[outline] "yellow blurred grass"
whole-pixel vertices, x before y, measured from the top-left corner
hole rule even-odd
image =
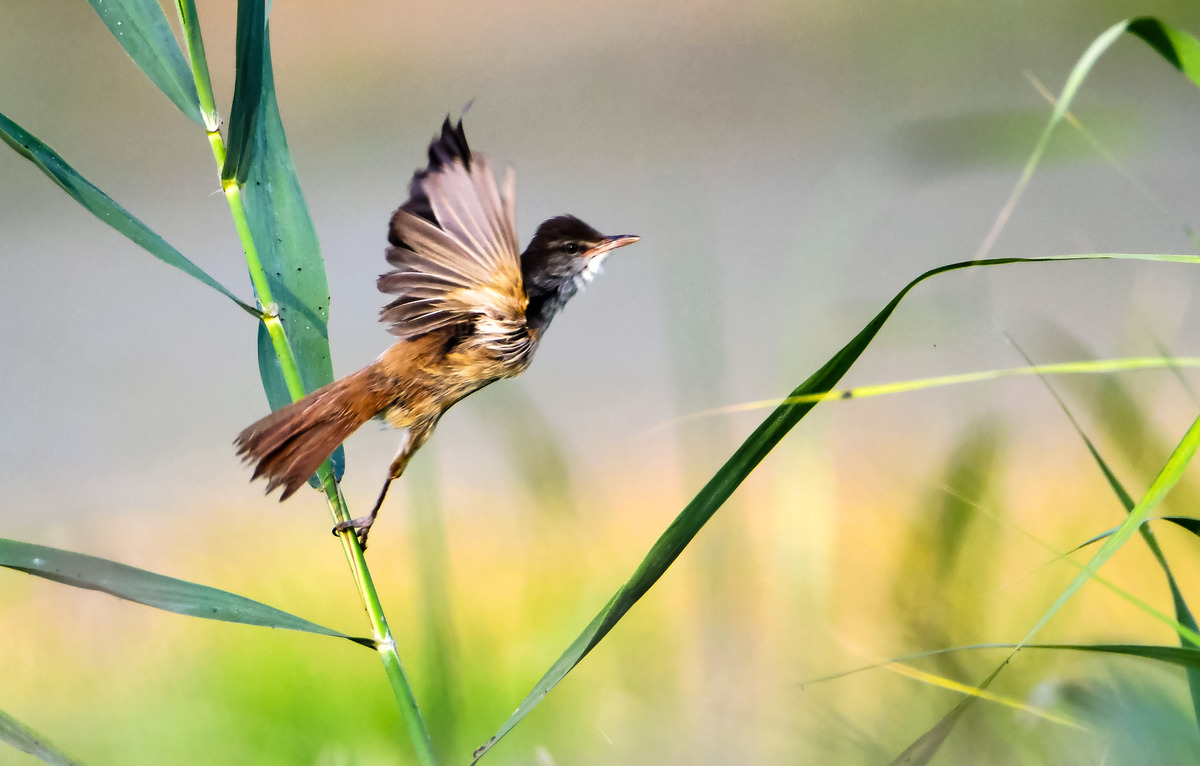
[[[895,604],[895,580],[905,577],[900,545],[930,521],[924,504],[939,491],[937,478],[891,472],[885,465],[903,444],[877,443],[848,462],[802,442],[785,445],[714,519],[679,563],[494,756],[493,762],[527,763],[540,745],[561,762],[686,762],[705,753],[749,753],[767,761],[802,752],[853,760],[903,744],[955,702],[955,695],[875,671],[806,688],[806,680],[889,657],[942,646],[915,645]],[[158,763],[164,751],[192,763],[219,737],[229,757],[245,763],[245,747],[259,748],[252,762],[281,763],[352,753],[364,763],[403,763],[403,735],[376,659],[367,650],[326,638],[188,619],[8,572],[0,607],[10,628],[0,634],[1,707],[88,762]],[[556,518],[481,500],[446,512],[453,677],[460,681],[453,763],[488,736],[630,572],[679,506],[675,489],[609,486],[601,493],[582,493],[580,512]],[[281,506],[203,508],[169,517],[134,508],[124,515],[46,529],[45,543],[99,555],[245,595],[352,634],[366,624],[316,495]],[[986,590],[972,594],[931,593],[926,616],[963,643],[1014,641],[1024,634],[1076,571],[1029,540],[1022,530],[1063,551],[1118,522],[1122,513],[1093,466],[1080,456],[1053,459],[1029,449],[1006,466],[1002,489],[974,522],[962,563],[990,561]],[[411,523],[397,501],[373,536],[369,557],[417,693],[428,699],[432,677],[416,586]],[[1047,626],[1039,641],[1176,642],[1170,632],[1103,588],[1091,584]],[[1041,680],[1095,672],[1105,664],[1094,658],[1025,651],[994,688],[1021,699]],[[1169,613],[1170,601],[1155,563],[1137,541],[1105,567],[1104,575]],[[1194,538],[1160,527],[1160,537],[1182,583],[1198,581]],[[964,683],[978,683],[998,654],[963,656]],[[967,625],[947,606],[964,597],[977,601],[986,621]]]

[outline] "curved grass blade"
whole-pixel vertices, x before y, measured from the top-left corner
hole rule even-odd
[[[261,312],[237,299],[234,294],[189,260],[148,227],[73,169],[64,159],[48,146],[0,113],[0,138],[20,154],[32,162],[73,198],[102,221],[118,231],[162,261],[177,268],[224,295],[248,312],[257,317]]]
[[[1046,151],[1053,132],[1067,116],[1072,102],[1083,82],[1101,56],[1127,32],[1141,38],[1196,84],[1200,86],[1200,63],[1197,53],[1200,46],[1194,38],[1151,17],[1140,17],[1121,21],[1113,25],[1095,39],[1074,66],[1058,99],[1054,103],[1052,116],[1043,130],[1014,188],[976,254],[979,259],[989,253]]]
[[[203,124],[196,90],[192,74],[158,0],[89,0],[94,10],[134,62],[147,76],[186,116],[199,124]]]
[[[476,762],[534,708],[607,634],[633,605],[653,586],[723,503],[768,453],[821,400],[819,395],[830,391],[863,353],[904,297],[921,282],[940,274],[971,267],[1081,260],[1124,259],[1200,263],[1200,257],[1179,255],[1159,256],[1105,254],[1053,256],[1038,258],[1005,258],[965,261],[930,269],[910,282],[849,342],[822,367],[797,388],[754,431],[673,521],[652,547],[634,573],[546,673],[497,732],[473,754]]]
[[[375,644],[369,639],[352,637],[275,608],[229,592],[166,576],[105,559],[34,544],[0,538],[0,566],[75,587],[100,591],[116,597],[170,612],[213,620],[300,631],[341,638],[372,648]]]
[[[1145,42],[1196,85],[1200,88],[1200,41],[1191,35],[1168,25],[1153,17],[1139,17],[1127,23],[1127,31]]]
[[[1063,555],[1068,556],[1104,540],[1111,536],[1117,531],[1118,527],[1113,527],[1104,531],[1089,538],[1081,543],[1066,551]],[[1146,524],[1158,520],[1172,520],[1173,517],[1160,516],[1162,517],[1147,518]]]
[[[327,328],[330,294],[316,232],[301,190],[280,117],[274,87],[268,31],[264,41],[264,59],[260,108],[245,188],[245,206],[250,229],[287,338],[294,355],[305,388],[308,392],[334,381]],[[274,411],[293,401],[266,327],[259,323],[258,352],[260,373],[270,406]],[[330,456],[336,478],[340,479],[344,471],[344,450],[340,447]],[[321,486],[312,478],[312,486]]]
[[[1120,644],[1101,644],[1091,645],[1069,644],[1027,644],[1024,648],[1055,650],[1066,650],[1132,656],[1168,663],[1192,670],[1200,671],[1200,650],[1182,646]]]
[[[266,35],[266,19],[265,0],[239,0],[237,11],[236,54],[236,70],[235,87],[229,120],[227,153],[221,176],[223,181],[235,180],[240,185],[245,183],[251,166],[252,154],[255,149],[257,126],[263,105],[264,65],[264,43]]]
[[[1163,520],[1171,522],[1197,536],[1200,537],[1200,519],[1192,517],[1174,516],[1164,516]]]
[[[30,754],[53,766],[79,766],[79,762],[71,759],[54,748],[39,735],[20,722],[0,710],[0,740],[23,752]]]
[[[1196,634],[1197,624],[1153,531],[1148,523],[1141,523],[1137,530],[1163,572],[1172,598],[1176,622]],[[1043,376],[1039,376],[1044,384],[1083,442],[1127,513],[1133,513],[1135,502],[1120,482],[1097,448],[1051,383]],[[1186,668],[1186,674],[1195,718],[1200,725],[1200,669]],[[1179,641],[1184,648],[1194,647],[1185,634],[1179,633]],[[1032,364],[1030,357],[1017,345],[1019,353]]]
[[[1055,105],[1051,118],[1042,133],[1012,193],[978,251],[980,255],[989,252],[1043,155],[1054,130],[1065,117],[1076,94],[1098,59],[1126,32],[1134,34],[1149,44],[1170,63],[1199,85],[1195,39],[1150,17],[1140,17],[1117,22],[1095,39],[1074,66]],[[1160,495],[1144,508],[1135,508],[1118,530],[1121,536],[1110,538],[1026,638],[1026,642],[1123,543],[1161,497]],[[967,698],[952,710],[929,731],[904,751],[896,762],[923,764],[930,760],[973,698]],[[1193,425],[1163,470],[1182,470],[1182,466],[1172,466],[1178,455],[1186,466],[1195,445],[1184,447],[1193,436],[1197,423]],[[1163,478],[1166,485],[1173,485],[1179,477],[1167,478],[1161,472],[1152,488]],[[1130,525],[1135,515],[1140,516],[1138,523]],[[1003,663],[992,675],[989,680],[1004,667]],[[1151,495],[1149,491],[1142,501],[1147,501]],[[1184,458],[1180,449],[1189,454]]]
[[[979,688],[985,688],[1003,668],[1085,583],[1097,576],[1098,571],[1146,521],[1151,510],[1156,507],[1178,481],[1200,445],[1200,417],[1191,425],[1143,496],[1130,510],[1124,522],[1109,536],[1096,554],[1088,561],[1023,639]],[[907,748],[893,763],[898,764],[926,764],[936,753],[953,727],[975,698],[969,696],[959,703],[936,724]]]
[[[1180,217],[1176,207],[1154,192],[1138,179],[1103,141],[1072,112],[1067,111],[1063,117],[1079,134],[1092,149],[1147,202],[1155,208],[1165,217]],[[1057,105],[1057,98],[1031,73],[1025,72],[1026,78],[1038,93],[1049,102],[1052,108]],[[1200,237],[1192,225],[1181,219],[1179,225],[1181,231],[1195,244],[1200,248]],[[1160,350],[1165,357],[1167,352]]]
[[[1200,537],[1200,519],[1186,516],[1161,516],[1147,519],[1147,524],[1157,520],[1170,522],[1199,537]],[[1105,539],[1114,533],[1118,528],[1114,527],[1090,538],[1067,552],[1072,553]]]
[[[1135,532],[1142,527],[1152,509],[1156,507],[1178,481],[1200,445],[1200,418],[1194,421],[1144,495],[1130,510],[1125,520],[1105,541],[1098,552],[1083,567],[1008,657],[988,678],[994,678],[1007,663],[1058,611],[1086,582],[1097,576],[1098,571]],[[965,709],[974,698],[967,698],[962,702],[928,732],[902,753],[901,759],[918,752],[920,757],[908,760],[897,759],[894,763],[925,764],[933,756]]]

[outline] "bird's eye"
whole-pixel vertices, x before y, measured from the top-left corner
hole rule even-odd
[[[568,242],[565,246],[565,251],[569,254],[573,255],[579,253],[579,247],[577,243],[573,242]]]

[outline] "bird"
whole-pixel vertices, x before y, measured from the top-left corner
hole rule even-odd
[[[294,494],[337,447],[368,421],[378,418],[404,433],[373,509],[366,515],[337,523],[334,534],[353,529],[363,548],[388,491],[452,405],[491,383],[523,373],[551,323],[568,301],[590,282],[612,251],[638,241],[634,235],[606,236],[573,215],[560,215],[541,222],[525,251],[519,251],[514,208],[515,176],[510,167],[499,189],[487,158],[469,147],[461,119],[454,125],[448,115],[428,149],[428,165],[412,175],[408,199],[390,217],[386,260],[391,268],[377,278],[377,288],[392,299],[381,310],[380,319],[398,340],[366,367],[316,390],[245,428],[235,439],[236,454],[253,466],[252,480],[267,479],[266,494],[281,488],[281,502]]]

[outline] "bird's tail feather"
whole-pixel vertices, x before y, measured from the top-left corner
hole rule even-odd
[[[282,486],[281,500],[287,499],[306,483],[326,458],[346,439],[367,421],[384,409],[388,403],[369,383],[374,371],[371,366],[314,391],[304,398],[270,414],[243,430],[235,440],[238,455],[255,466],[252,478],[267,477],[267,493]]]

